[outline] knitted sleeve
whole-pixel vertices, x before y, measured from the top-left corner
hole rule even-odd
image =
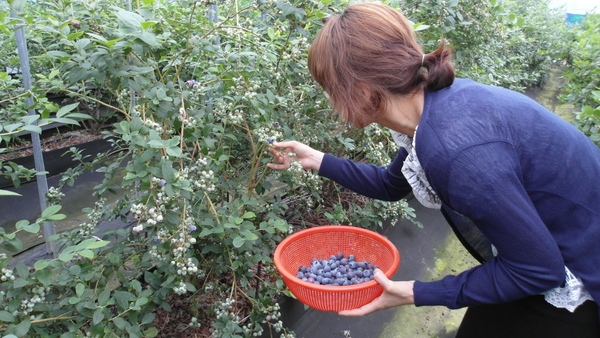
[[[341,159],[329,154],[325,154],[318,175],[331,179],[344,187],[362,195],[380,200],[391,201],[396,201],[402,199],[411,192],[411,188],[401,172],[403,161],[407,154],[404,149],[400,149],[399,153],[392,163],[387,167],[376,166],[362,163],[357,163],[347,159]]]

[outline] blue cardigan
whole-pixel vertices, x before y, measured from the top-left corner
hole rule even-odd
[[[463,79],[456,79],[453,85],[439,91],[426,93],[424,107],[416,135],[416,152],[429,182],[442,201],[443,209],[467,217],[497,249],[497,255],[469,270],[433,282],[416,281],[414,285],[415,305],[439,305],[456,308],[485,303],[499,303],[537,294],[561,285],[564,281],[566,265],[581,280],[597,303],[600,298],[600,149],[572,125],[520,93]],[[396,159],[387,168],[352,162],[326,154],[320,167],[319,174],[361,194],[377,199],[394,201],[404,197],[412,190],[400,172],[407,151],[401,149]]]

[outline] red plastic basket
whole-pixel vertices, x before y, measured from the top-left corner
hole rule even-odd
[[[285,283],[293,295],[302,303],[318,310],[336,312],[360,307],[370,302],[383,292],[383,288],[374,280],[360,284],[345,286],[331,286],[319,285],[304,281],[295,276],[301,266],[309,266],[313,258],[326,259],[341,252],[346,255],[353,254],[358,262],[367,260],[371,263],[377,265],[389,279],[395,273],[400,264],[400,254],[394,245],[386,238],[376,232],[351,226],[337,225],[326,225],[303,230],[291,235],[283,240],[277,247],[274,254],[274,262]]]

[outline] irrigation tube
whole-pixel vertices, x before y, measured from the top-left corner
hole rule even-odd
[[[31,76],[29,62],[28,51],[26,43],[23,25],[17,24],[15,35],[20,64],[24,87],[27,91],[31,90]],[[45,168],[39,134],[35,132],[30,132],[31,136],[33,148],[33,154],[36,172],[40,173],[45,172]],[[58,256],[54,242],[48,240],[51,236],[55,234],[55,226],[53,222],[44,222],[43,226],[44,232],[44,237],[46,244],[47,254],[52,254],[55,259]],[[45,174],[38,174],[37,179],[38,194],[41,211],[46,210],[46,195],[48,191],[48,186],[47,179]],[[31,95],[27,97],[27,105],[32,108],[34,104]],[[11,8],[11,16],[18,20],[17,12]],[[31,108],[27,111],[29,115],[36,115],[35,109]]]

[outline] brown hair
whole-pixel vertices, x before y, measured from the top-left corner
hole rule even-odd
[[[451,63],[452,51],[443,41],[436,51],[424,56],[421,48],[417,42],[412,25],[400,12],[388,6],[378,3],[359,3],[348,7],[341,15],[333,15],[327,18],[312,44],[308,54],[308,65],[311,75],[326,91],[335,110],[339,112],[342,118],[360,129],[372,122],[385,108],[387,98],[394,94],[411,94],[422,88],[428,91],[435,91],[451,85],[454,79],[454,70]]]

